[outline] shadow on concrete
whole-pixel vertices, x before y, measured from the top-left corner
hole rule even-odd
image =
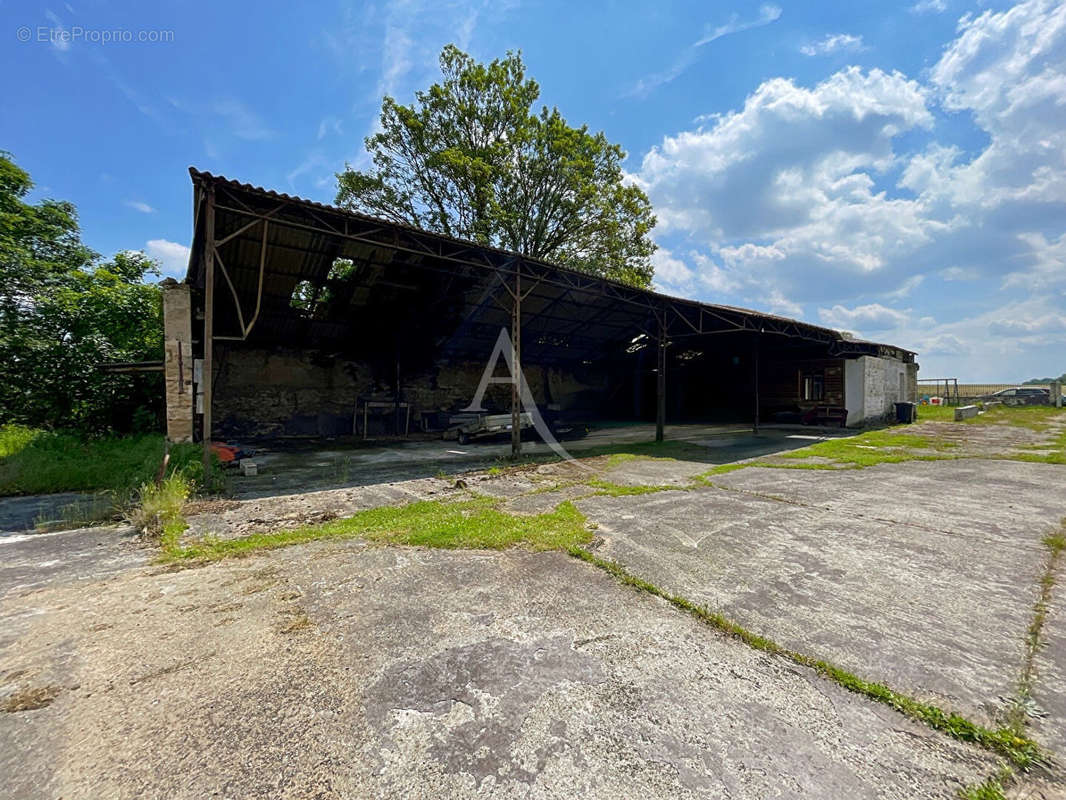
[[[440,439],[398,440],[383,442],[338,439],[269,442],[258,448],[253,458],[259,472],[255,477],[231,473],[230,492],[239,499],[303,493],[331,489],[373,485],[431,477],[441,477],[512,465],[509,436],[463,444]],[[592,428],[585,436],[565,439],[560,443],[576,459],[621,453],[670,458],[714,466],[802,448],[828,438],[851,435],[849,431],[797,426],[766,426],[756,435],[745,425],[667,425],[665,442],[655,443],[653,424],[610,424]],[[522,463],[551,462],[559,459],[542,441],[524,441]]]

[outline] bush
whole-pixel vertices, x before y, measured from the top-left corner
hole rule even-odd
[[[192,486],[188,478],[180,471],[168,475],[160,484],[146,483],[141,486],[138,493],[138,504],[129,515],[129,521],[145,536],[155,538],[166,536],[176,539],[185,526],[182,509],[191,492]]]
[[[155,480],[164,455],[165,443],[162,434],[145,434],[122,437],[117,436],[85,437],[72,433],[54,432],[14,425],[0,426],[0,495],[51,493],[65,491],[88,491],[105,490],[117,493],[131,493],[144,484]],[[205,479],[202,462],[202,448],[194,444],[172,445],[168,474],[181,474],[196,491],[217,492],[223,488],[221,469],[216,466]]]

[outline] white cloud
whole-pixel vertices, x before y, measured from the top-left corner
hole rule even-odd
[[[838,52],[858,52],[865,49],[862,35],[841,34],[828,34],[820,40],[800,47],[800,52],[808,56],[826,55]]]
[[[320,141],[330,135],[336,135],[338,136],[342,134],[342,127],[341,120],[332,116],[327,116],[320,120],[316,138]]]
[[[146,243],[145,252],[149,257],[158,261],[163,275],[167,277],[173,277],[180,280],[185,276],[189,260],[190,248],[184,245],[164,239],[153,239]]]
[[[719,116],[710,127],[678,133],[647,153],[634,179],[651,196],[663,233],[683,234],[704,243],[740,280],[755,283],[768,279],[797,301],[833,276],[850,281],[879,272],[893,256],[905,254],[930,238],[930,226],[914,200],[892,199],[874,189],[874,178],[896,163],[891,141],[901,131],[932,126],[933,117],[926,105],[926,91],[900,74],[850,67],[809,90],[779,77],[763,83],[745,102],[743,109]],[[909,275],[891,276],[884,289],[896,289]],[[808,279],[816,274],[822,277],[817,283]]]
[[[793,302],[784,296],[778,289],[774,289],[765,300],[765,304],[771,313],[792,318],[801,318],[803,314],[802,306]]]
[[[129,200],[125,201],[125,205],[133,209],[142,213],[149,214],[155,213],[156,209],[142,201]]]
[[[850,309],[838,304],[830,308],[818,308],[818,316],[823,323],[832,327],[850,330],[877,331],[891,330],[902,327],[907,324],[909,317],[907,313],[875,303],[855,307]]]
[[[669,293],[677,293],[691,290],[695,274],[683,261],[673,256],[670,251],[664,248],[660,248],[652,255],[651,260],[654,268],[656,288]]]
[[[946,0],[920,0],[908,9],[913,13],[919,14],[926,13],[941,13],[947,10],[947,4]]]
[[[880,330],[878,338],[918,349],[923,368],[976,380],[1019,380],[1057,369],[1066,338],[1061,322],[1066,302],[1066,13],[1066,4],[1044,0],[1027,0],[1007,10],[963,17],[956,35],[921,82],[900,74],[847,68],[810,87],[781,77],[764,81],[737,110],[700,116],[692,128],[667,137],[647,154],[632,179],[651,195],[660,223],[655,234],[694,270],[693,291],[705,290],[708,277],[740,303],[769,304],[775,292],[800,308],[813,305],[824,322],[850,329]],[[942,126],[932,114],[939,107],[958,121]],[[960,138],[956,124],[973,121],[975,132]],[[893,307],[906,297],[906,312]]]
[[[216,99],[211,105],[210,110],[223,120],[227,131],[234,137],[249,141],[255,141],[269,139],[275,137],[275,131],[256,113],[250,109],[240,100],[231,97]]]
[[[989,326],[989,332],[996,336],[1019,337],[1027,337],[1062,334],[1066,332],[1066,314],[1047,314],[1039,318],[1019,319],[1004,318],[992,321]]]
[[[645,97],[656,89],[676,79],[695,63],[701,48],[725,36],[774,23],[781,15],[781,8],[771,4],[761,5],[757,17],[747,20],[741,20],[735,12],[728,22],[708,30],[702,37],[683,50],[670,67],[664,70],[647,75],[635,82],[622,96]]]
[[[770,24],[780,18],[782,11],[780,7],[772,4],[765,4],[760,6],[758,16],[753,19],[744,21],[740,19],[738,14],[734,13],[728,22],[712,29],[693,45],[699,47],[714,41],[724,36]]]

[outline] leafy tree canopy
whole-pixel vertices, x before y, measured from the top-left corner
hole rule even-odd
[[[644,191],[626,182],[621,165],[626,155],[620,146],[610,143],[604,134],[570,126],[556,108],[533,111],[540,87],[526,76],[520,53],[509,52],[506,57],[483,65],[451,44],[440,55],[442,81],[417,94],[415,103],[405,107],[386,95],[381,106],[380,131],[364,140],[373,165],[366,172],[347,166],[338,176],[337,203],[357,211],[519,253],[641,287],[650,285],[653,272],[650,257],[656,248],[649,235],[656,221]]]
[[[15,164],[9,154],[0,152],[0,422],[97,432],[113,428],[156,427],[162,390],[157,376],[110,375],[97,369],[100,362],[155,360],[162,358],[161,294],[159,287],[143,281],[156,273],[156,264],[142,253],[120,252],[107,262],[81,243],[75,208],[70,203],[48,200],[33,204],[25,200],[33,185],[29,175]]]

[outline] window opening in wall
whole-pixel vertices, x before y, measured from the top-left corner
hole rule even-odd
[[[805,401],[820,401],[824,399],[824,374],[804,374],[802,380],[802,399]]]

